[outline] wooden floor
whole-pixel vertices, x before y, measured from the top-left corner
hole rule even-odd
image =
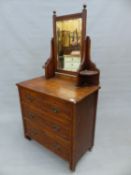
[[[24,139],[23,134],[17,90],[14,83],[35,77],[43,75],[42,66],[48,57],[49,53],[50,38],[52,35],[52,11],[55,9],[59,15],[81,11],[83,1],[77,0],[64,1],[58,0],[53,1],[43,0],[35,1],[37,0],[1,0],[0,3],[0,175],[37,175],[35,174],[44,175],[65,175],[70,174],[67,163],[55,155],[51,153],[34,141],[30,142]],[[130,0],[93,0],[88,2],[88,32],[92,39],[92,57],[101,71],[101,87],[98,106],[95,146],[92,152],[85,155],[79,163],[76,170],[76,174],[85,175],[131,175],[131,116],[131,4]]]

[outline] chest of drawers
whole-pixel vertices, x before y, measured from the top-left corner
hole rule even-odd
[[[81,60],[80,56],[65,55],[64,55],[64,69],[67,70],[72,71],[76,71],[79,67]]]
[[[84,87],[75,87],[73,82],[68,80],[62,80],[54,77],[46,81],[44,77],[39,77],[34,79],[23,82],[17,84],[19,92],[23,123],[24,128],[24,132],[25,138],[35,140],[61,157],[69,162],[71,171],[75,169],[76,164],[80,158],[86,151],[91,149],[94,143],[94,135],[96,115],[97,96],[99,87],[98,86]]]

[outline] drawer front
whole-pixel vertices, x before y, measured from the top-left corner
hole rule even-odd
[[[56,99],[52,97],[42,94],[40,94],[36,92],[28,90],[24,88],[21,88],[20,90],[22,103],[25,103],[46,113],[49,115],[52,115],[56,117],[56,118],[60,118],[60,120],[71,120],[72,112],[72,107],[70,103],[59,99]]]
[[[26,125],[26,134],[33,139],[37,141],[41,144],[48,148],[49,149],[63,158],[67,160],[69,160],[70,147],[69,147],[68,143],[64,142],[62,142],[58,140],[49,134],[49,132],[39,129],[39,126],[35,125],[34,125],[31,123],[26,121],[25,123]]]
[[[57,135],[66,140],[70,140],[71,131],[70,127],[65,125],[61,123],[56,120],[53,119],[48,116],[47,116],[42,113],[40,113],[40,112],[28,107],[29,106],[24,105],[23,107],[24,111],[23,109],[24,118],[40,126],[44,129]]]

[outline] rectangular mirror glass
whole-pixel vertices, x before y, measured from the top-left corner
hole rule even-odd
[[[81,61],[81,51],[82,33],[82,18],[75,18],[77,19],[72,19],[66,20],[56,21],[56,32],[57,50],[57,69],[63,70],[76,72],[78,69],[80,65]]]

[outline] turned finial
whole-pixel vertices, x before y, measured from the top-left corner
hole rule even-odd
[[[86,8],[86,4],[84,4],[83,7],[84,11]]]
[[[53,15],[56,15],[56,11],[53,11]]]

